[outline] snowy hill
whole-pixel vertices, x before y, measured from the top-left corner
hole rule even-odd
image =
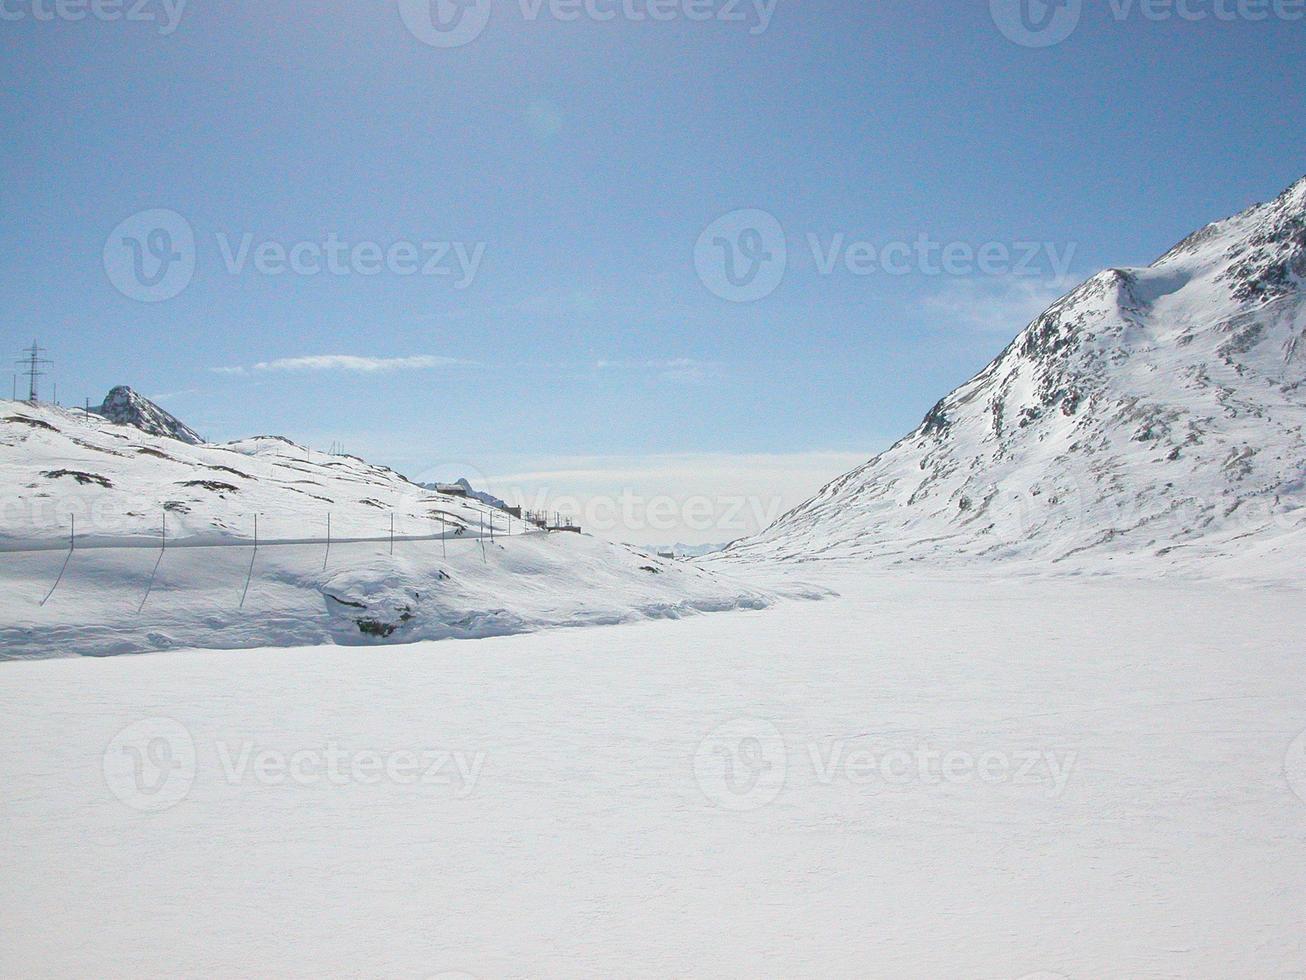
[[[887,562],[971,563],[996,559],[1020,559],[1092,569],[1110,566],[1293,577],[1306,554],[1306,311],[1300,287],[1306,275],[1306,177],[1274,201],[1201,229],[1147,268],[1109,269],[1093,277],[1034,320],[992,364],[932,408],[920,426],[888,451],[832,483],[759,535],[733,544],[723,560],[871,558]]]
[[[91,409],[93,413],[119,425],[130,425],[152,435],[165,436],[192,445],[201,445],[204,441],[198,434],[172,415],[126,386],[117,386],[110,391],[100,407]]]
[[[279,437],[257,437],[220,445],[193,445],[177,436],[185,426],[157,435],[79,411],[0,400],[0,552],[0,659],[73,654],[104,654],[184,647],[245,647],[323,642],[358,643],[479,636],[765,605],[766,595],[710,573],[577,534],[547,534],[473,498],[434,494],[386,468],[353,457],[318,454]]]

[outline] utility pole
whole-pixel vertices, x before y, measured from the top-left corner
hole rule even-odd
[[[53,362],[40,356],[47,351],[34,340],[32,347],[23,351],[24,358],[15,362],[18,367],[25,368],[29,378],[29,392],[28,401],[34,405],[38,400],[38,379],[46,374],[40,368]]]

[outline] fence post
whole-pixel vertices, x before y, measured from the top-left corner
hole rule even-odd
[[[252,575],[257,555],[258,545],[259,541],[258,534],[258,514],[254,513],[254,546],[252,551],[250,564],[244,589],[241,598],[239,608],[243,610],[252,579]]]
[[[394,552],[394,513],[392,512],[390,516],[390,555],[393,556]]]

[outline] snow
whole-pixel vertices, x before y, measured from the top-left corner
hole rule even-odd
[[[1292,977],[1306,969],[1306,673],[1299,666],[1306,607],[1297,588],[1111,578],[1012,578],[987,572],[894,570],[827,561],[751,583],[758,591],[832,588],[840,597],[673,621],[493,638],[470,644],[424,643],[360,650],[336,646],[14,662],[0,668],[0,781],[6,787],[0,865],[0,974],[8,976],[235,976],[714,977]]]
[[[0,814],[0,976],[826,977],[1298,977],[1306,966],[1306,699],[1300,571],[1306,536],[1306,303],[1306,180],[1275,201],[1197,232],[1149,268],[1101,272],[1036,320],[994,364],[939,403],[916,432],[758,535],[698,561],[664,560],[635,548],[510,521],[491,499],[440,494],[355,457],[317,453],[272,435],[212,446],[126,388],[114,399],[122,423],[47,406],[0,402],[0,660]]]
[[[1299,575],[1306,544],[1306,301],[1300,289],[1306,271],[1305,179],[1276,200],[1198,231],[1147,269],[1108,269],[1087,281],[1031,323],[990,366],[938,404],[918,429],[866,465],[838,479],[760,534],[736,543],[709,567],[773,560],[805,562],[858,557],[884,565],[974,566],[997,562],[1063,566],[1087,573],[1217,575],[1289,582]]]
[[[137,393],[127,386],[117,386],[111,390],[98,408],[89,410],[112,422],[121,425],[129,425],[153,435],[164,436],[191,445],[202,445],[204,440],[199,434],[157,405]]]
[[[478,499],[436,493],[355,457],[317,454],[279,437],[257,437],[217,446],[195,445],[49,406],[0,401],[0,487],[13,488],[0,511],[0,660],[60,656],[97,656],[194,647],[225,649],[329,643],[352,645],[487,636],[766,606],[776,597],[707,570],[580,534],[547,533]]]

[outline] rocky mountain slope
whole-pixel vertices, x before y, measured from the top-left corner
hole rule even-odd
[[[935,406],[917,429],[886,452],[832,483],[758,536],[732,544],[723,560],[852,558],[948,564],[1018,558],[1073,567],[1211,570],[1217,566],[1250,574],[1296,575],[1306,552],[1306,307],[1306,177],[1275,200],[1201,229],[1146,268],[1109,269],[1088,280],[1033,321],[994,362]]]
[[[204,441],[196,432],[166,411],[127,386],[119,386],[112,389],[98,408],[92,408],[92,412],[116,424],[133,426],[149,434],[168,437],[192,445],[201,445]]]

